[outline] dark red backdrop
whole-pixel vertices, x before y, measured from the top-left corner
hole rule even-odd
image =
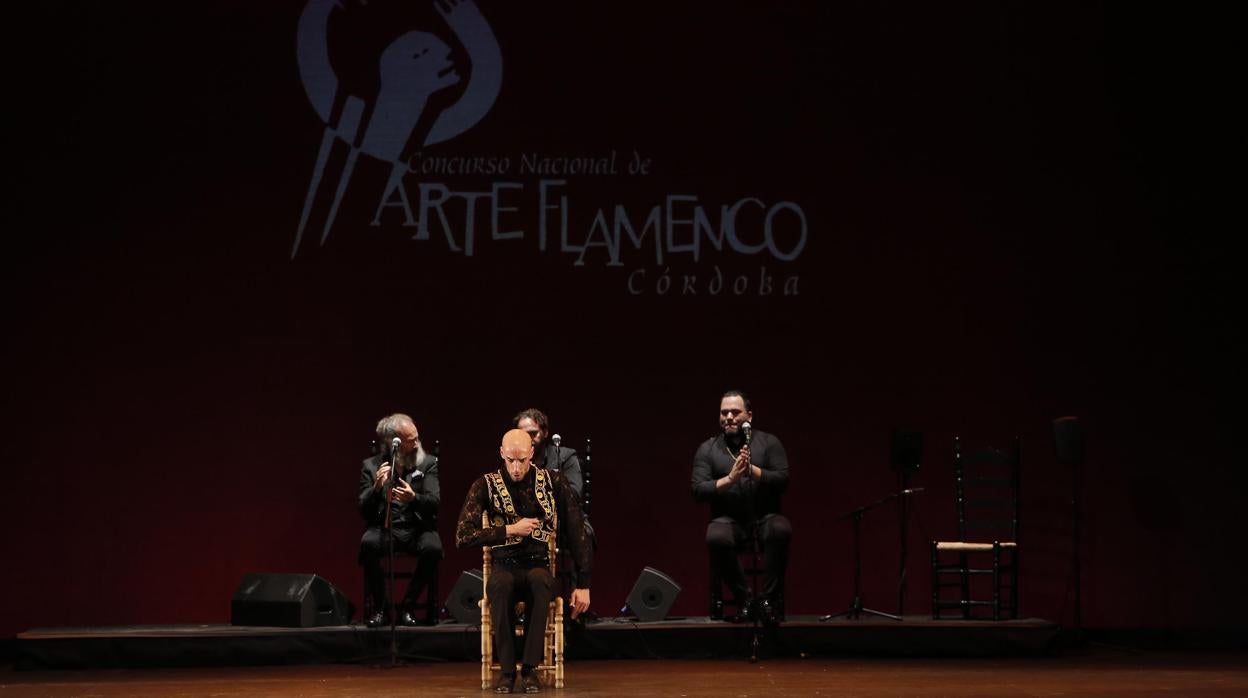
[[[294,56],[300,0],[264,3],[59,5],[13,23],[12,147],[6,288],[3,580],[0,635],[45,626],[227,621],[234,586],[247,571],[318,572],[360,602],[354,484],[377,417],[406,410],[443,449],[443,537],[449,549],[458,505],[472,478],[495,464],[497,439],[516,409],[540,405],[572,444],[595,439],[595,521],[601,540],[593,593],[595,610],[613,616],[644,565],[662,569],[684,585],[674,613],[705,613],[704,513],[687,495],[691,453],[714,429],[718,393],[733,386],[753,393],[757,427],[779,434],[789,449],[794,485],[785,504],[795,527],[789,612],[839,611],[850,601],[850,530],[836,515],[894,490],[887,436],[898,425],[924,430],[926,445],[910,551],[909,612],[927,612],[926,540],[952,533],[950,440],[1023,438],[1027,549],[1023,612],[1071,623],[1069,470],[1054,465],[1049,420],[1076,413],[1088,427],[1084,604],[1090,626],[1243,626],[1243,606],[1220,601],[1237,586],[1223,571],[1223,543],[1244,532],[1235,510],[1245,481],[1231,448],[1233,248],[1215,204],[1229,189],[1225,139],[1232,40],[1242,42],[1238,10],[1014,6],[825,7],[823,3],[481,4],[503,51],[503,91],[483,122],[425,155],[640,154],[653,160],[649,175],[566,176],[573,234],[584,236],[595,210],[621,204],[639,221],[668,195],[694,195],[712,212],[741,198],[795,202],[808,218],[808,245],[794,262],[705,250],[701,259],[631,253],[619,267],[534,246],[535,204],[519,204],[524,243],[479,240],[473,258],[450,252],[440,237],[415,242],[394,210],[370,226],[386,168],[362,157],[329,240],[290,251],[323,128],[304,94]],[[868,606],[893,610],[898,541],[893,509],[867,519],[864,581]],[[516,180],[534,193],[539,175],[433,177],[460,191]],[[451,550],[441,570],[444,591],[479,555]],[[627,279],[642,268],[650,284],[633,296]],[[718,267],[730,285],[716,296],[707,284]],[[729,290],[738,273],[752,280],[742,296]],[[758,274],[774,278],[775,293],[759,294]],[[675,281],[665,296],[653,285],[666,271]],[[787,277],[798,277],[798,296],[780,293]]]

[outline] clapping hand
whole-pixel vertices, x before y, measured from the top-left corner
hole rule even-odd
[[[390,462],[382,463],[375,476],[373,486],[375,491],[380,491],[389,477],[391,469]]]
[[[749,445],[743,447],[736,458],[728,475],[730,481],[734,483],[740,480],[747,473],[747,469],[750,468],[750,456]]]
[[[391,501],[395,503],[402,504],[408,503],[414,499],[416,494],[412,487],[405,481],[399,480],[391,490]]]

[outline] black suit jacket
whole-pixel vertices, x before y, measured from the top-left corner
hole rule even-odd
[[[437,459],[427,452],[417,464],[416,470],[404,473],[402,479],[409,483],[416,493],[415,499],[405,504],[393,503],[390,522],[395,527],[426,531],[436,531],[437,513],[440,502],[440,491]],[[379,491],[374,489],[373,484],[377,472],[388,459],[386,455],[377,455],[363,461],[360,475],[358,502],[359,512],[370,527],[382,527],[385,521],[384,487]]]

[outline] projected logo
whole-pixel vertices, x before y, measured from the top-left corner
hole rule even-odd
[[[556,255],[575,267],[599,267],[596,277],[617,279],[622,291],[634,296],[798,296],[797,264],[811,233],[804,207],[769,181],[770,198],[750,194],[749,184],[708,198],[693,188],[700,182],[680,173],[697,170],[696,163],[664,168],[665,152],[638,145],[649,138],[644,130],[626,144],[606,142],[592,132],[592,123],[579,124],[582,136],[548,150],[528,145],[537,139],[522,129],[474,134],[472,152],[462,152],[463,142],[445,144],[480,123],[495,106],[502,84],[502,54],[493,30],[473,0],[308,0],[297,29],[297,61],[305,92],[324,127],[290,255],[327,241],[343,206],[342,228],[359,231],[366,225],[392,240],[401,235],[436,258],[449,253],[469,258],[510,247],[505,254]],[[524,102],[534,98],[522,84],[509,91],[509,110],[562,116],[561,104]],[[624,59],[605,66],[591,89],[614,90],[616,72],[632,70]],[[526,52],[521,75],[540,73],[538,58]],[[568,42],[586,38],[579,30],[563,36]],[[358,190],[346,197],[354,172]],[[750,182],[749,163],[745,163],[742,182]],[[372,215],[360,213],[368,201]]]
[[[502,54],[492,30],[473,0],[438,0],[425,7],[424,25],[410,26],[412,3],[354,0],[309,0],[298,24],[297,57],[302,84],[325,127],[290,256],[296,255],[315,211],[328,207],[320,233],[320,244],[325,244],[361,153],[391,165],[383,199],[401,185],[411,159],[421,148],[452,139],[476,125],[489,112],[499,93],[502,80]],[[363,42],[362,37],[378,38],[380,52],[354,51],[345,59],[338,55],[337,69],[331,49],[335,35],[345,42]],[[337,144],[346,144],[345,160],[335,177],[328,165]],[[443,37],[455,39],[455,49]]]

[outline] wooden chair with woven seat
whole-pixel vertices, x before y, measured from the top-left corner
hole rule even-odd
[[[564,604],[562,596],[556,596],[551,599],[546,623],[543,661],[535,669],[543,683],[558,689],[564,688]],[[491,687],[494,673],[504,670],[494,659],[494,630],[491,618],[491,602],[488,591],[492,567],[492,553],[490,547],[484,547],[482,571],[483,581],[483,594],[479,604],[481,611],[481,688],[486,689]],[[558,551],[556,538],[553,534],[548,540],[549,569],[553,579],[557,570]],[[516,618],[523,617],[525,603],[521,600],[513,611]],[[525,631],[522,623],[514,623],[516,637],[523,637]],[[491,525],[486,515],[485,525]]]
[[[963,454],[960,438],[954,441],[955,502],[958,540],[931,541],[932,576],[932,617],[939,620],[948,609],[959,609],[962,619],[973,619],[975,608],[990,608],[992,620],[1018,617],[1019,526],[1020,522],[1020,440],[1016,437],[1008,450],[985,447]],[[973,578],[991,577],[991,599],[974,597],[972,589]],[[957,599],[942,597],[942,589],[957,588],[959,592]]]

